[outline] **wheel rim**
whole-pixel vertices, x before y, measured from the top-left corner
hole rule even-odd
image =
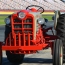
[[[61,45],[60,57],[60,65],[63,65],[63,50]]]

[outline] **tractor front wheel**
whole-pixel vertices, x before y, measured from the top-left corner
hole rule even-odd
[[[53,48],[53,65],[63,65],[63,45],[62,40],[58,39],[56,40],[55,41]]]
[[[9,52],[11,51],[6,51],[6,53],[8,60],[12,63],[18,63],[18,64],[22,63],[24,58],[24,54],[13,54]]]

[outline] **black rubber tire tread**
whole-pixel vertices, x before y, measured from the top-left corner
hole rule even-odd
[[[65,40],[65,14],[60,14],[60,16],[59,16],[56,28],[57,35],[60,39]]]
[[[24,58],[24,54],[13,54],[9,52],[11,51],[6,51],[7,59],[12,63],[18,63],[18,64],[22,63]],[[11,31],[11,27],[10,27],[6,25],[5,26],[5,42],[8,36]]]
[[[6,53],[8,60],[12,63],[18,63],[18,64],[22,63],[24,58],[24,54],[13,54],[9,52],[11,51],[6,51]]]
[[[1,51],[0,60],[0,65],[2,65],[2,53]]]
[[[13,31],[10,29],[12,28],[7,25],[5,25],[5,42],[6,40],[6,39],[11,31]],[[8,18],[11,18],[11,15],[9,15]],[[9,25],[11,25],[10,23]]]
[[[61,45],[62,47],[63,48],[63,45],[62,40],[58,39],[56,40],[55,41],[53,48],[53,65],[61,65],[60,60],[60,55]],[[62,55],[63,57],[63,54]],[[63,64],[62,63],[62,65],[63,65]],[[62,50],[63,50],[63,49],[62,49]]]
[[[65,64],[65,44],[63,44],[63,58]],[[63,43],[65,43],[65,40],[63,40]]]
[[[6,40],[6,39],[11,31],[11,27],[8,27],[6,24],[5,26],[5,42]]]

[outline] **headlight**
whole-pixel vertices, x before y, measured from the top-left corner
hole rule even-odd
[[[42,25],[43,24],[45,23],[45,19],[43,18],[39,18],[38,21],[38,23]]]
[[[25,17],[25,13],[24,12],[20,12],[19,14],[18,12],[18,17],[20,18],[24,18]]]
[[[10,24],[10,18],[6,18],[5,21],[6,24]]]

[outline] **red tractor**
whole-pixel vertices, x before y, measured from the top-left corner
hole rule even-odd
[[[52,31],[53,35],[50,35],[45,32],[48,32],[48,30],[52,30],[52,28],[53,27],[48,27],[46,28],[45,22],[47,22],[47,19],[43,18],[42,15],[42,11],[44,14],[44,8],[40,6],[34,5],[30,5],[32,6],[29,6],[25,9],[27,10],[22,10],[7,17],[5,20],[6,25],[5,26],[5,44],[3,44],[2,49],[2,50],[6,50],[6,54],[9,61],[13,63],[22,63],[24,58],[25,54],[29,54],[36,53],[38,49],[39,50],[42,50],[50,47],[51,49],[52,56],[53,60],[53,65],[63,65],[63,60],[64,58],[63,53],[64,55],[63,49],[64,49],[63,45],[64,47],[65,32],[65,27],[64,29],[65,25],[65,14],[59,14],[61,13],[59,11],[56,11],[54,18],[55,25],[54,23],[55,28],[55,32],[56,34],[53,33],[53,31]]]

